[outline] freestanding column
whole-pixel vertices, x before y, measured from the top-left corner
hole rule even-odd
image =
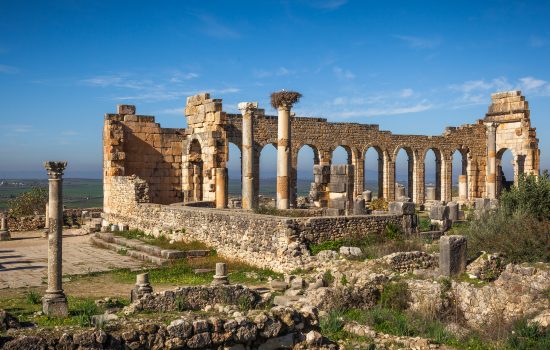
[[[462,202],[463,201],[467,200],[468,196],[467,179],[467,175],[459,175],[458,180],[459,194],[459,198]]]
[[[258,102],[240,102],[238,107],[242,114],[243,119],[242,124],[242,209],[256,209],[258,204],[257,195],[254,190],[254,159],[253,152],[254,146],[253,123],[253,118],[254,112],[258,107]]]
[[[44,163],[49,179],[49,217],[48,254],[48,287],[43,298],[43,311],[47,316],[66,317],[68,314],[68,308],[67,299],[62,288],[62,230],[63,224],[62,181],[63,172],[68,162],[58,162],[50,161]]]
[[[291,131],[290,112],[292,105],[298,101],[301,96],[298,92],[284,91],[272,93],[271,98],[271,105],[278,110],[278,129],[277,152],[277,209],[290,209],[290,180],[291,158]]]
[[[215,200],[216,208],[221,209],[226,208],[228,200],[227,195],[227,168],[214,168],[215,170]]]
[[[496,198],[496,135],[497,123],[488,123],[487,126],[487,173],[486,190],[487,198],[493,199]]]
[[[9,240],[11,239],[11,236],[8,227],[8,219],[7,214],[5,214],[1,217],[0,222],[0,241]]]

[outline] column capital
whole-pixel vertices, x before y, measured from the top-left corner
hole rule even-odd
[[[238,104],[238,108],[243,116],[243,117],[246,115],[253,115],[254,111],[256,111],[258,108],[258,102],[241,102],[239,103]]]
[[[63,176],[63,172],[67,166],[67,162],[65,161],[46,161],[48,162],[44,162],[44,166],[47,171],[49,179],[59,179]]]
[[[282,90],[282,91],[271,93],[271,103],[272,107],[278,110],[282,110],[289,111],[295,103],[299,101],[302,96],[299,92],[289,91]]]

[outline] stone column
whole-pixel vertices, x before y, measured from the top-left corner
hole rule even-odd
[[[258,102],[240,102],[238,107],[242,114],[242,209],[253,209],[257,208],[258,204],[257,194],[254,187],[254,157],[253,152],[254,148],[253,119],[254,113],[258,106]]]
[[[355,174],[354,175],[354,192],[353,194],[354,198],[360,195],[364,192],[364,172],[365,160],[362,153],[356,151],[353,156],[352,163],[354,167]]]
[[[68,316],[68,308],[67,299],[62,288],[62,239],[63,217],[62,184],[62,178],[64,169],[66,168],[67,162],[58,162],[51,161],[43,163],[48,173],[49,183],[49,214],[48,257],[48,287],[43,298],[43,313],[49,316],[64,317]]]
[[[227,197],[227,168],[223,167],[224,168],[214,168],[215,174],[215,204],[217,209],[223,209],[227,207],[228,198]]]
[[[497,123],[490,123],[486,124],[487,128],[487,170],[486,177],[487,175],[486,186],[486,197],[492,199],[496,198],[496,138]]]
[[[277,150],[277,209],[290,209],[290,182],[291,160],[291,127],[290,112],[293,104],[297,102],[301,96],[298,92],[283,91],[271,94],[271,105],[278,110],[278,127]]]
[[[8,219],[7,214],[4,214],[0,220],[1,220],[0,225],[0,241],[6,241],[11,239],[11,236],[8,227]]]
[[[441,200],[447,202],[452,201],[452,158],[444,156],[442,159],[441,183]]]
[[[384,189],[383,198],[387,201],[395,201],[395,162],[389,158],[389,155],[384,155]]]
[[[466,201],[468,197],[467,179],[467,175],[459,175],[458,178],[459,198],[462,201]]]

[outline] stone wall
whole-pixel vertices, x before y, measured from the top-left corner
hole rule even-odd
[[[147,203],[147,190],[145,181],[136,177],[113,177],[111,190],[113,198],[113,204],[109,212],[104,213],[104,217],[108,222],[128,224],[130,228],[137,228],[149,233],[160,232],[165,234],[186,229],[180,238],[187,240],[199,240],[216,249],[221,255],[245,261],[254,265],[281,271],[289,271],[298,267],[310,260],[310,254],[307,248],[307,244],[355,236],[362,233],[382,232],[388,222],[401,223],[402,217],[397,215],[373,215],[342,217],[324,217],[294,218],[256,214],[239,210],[224,210],[176,205],[171,206]]]
[[[182,142],[184,138],[185,129],[177,129],[161,128],[152,116],[146,116],[136,115],[136,110],[134,106],[126,105],[119,105],[116,114],[105,114],[103,137],[103,149],[104,209],[108,212],[112,203],[110,194],[111,188],[111,181],[114,176],[136,175],[148,182],[152,202],[157,203],[168,204],[182,201]]]

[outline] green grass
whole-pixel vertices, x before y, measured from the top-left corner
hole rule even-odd
[[[170,239],[164,236],[155,237],[147,234],[140,230],[130,230],[128,231],[122,231],[114,232],[115,235],[129,239],[137,239],[145,243],[153,245],[161,248],[162,249],[170,249],[186,251],[191,250],[209,250],[209,247],[203,243],[198,241],[185,242],[183,241],[175,241],[172,243],[170,243]]]

